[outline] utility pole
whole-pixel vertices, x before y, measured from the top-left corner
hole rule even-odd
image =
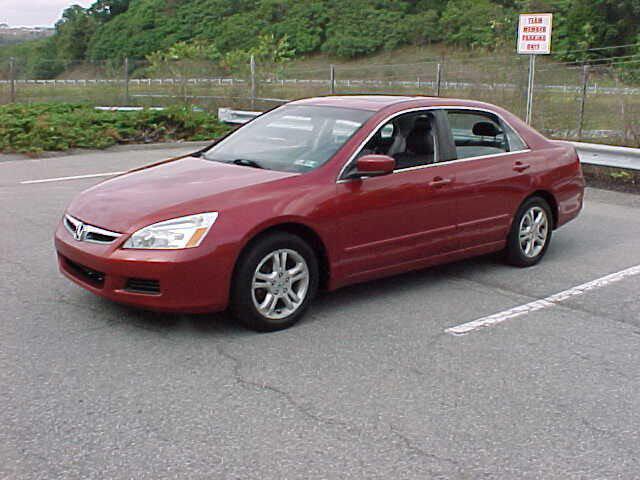
[[[335,69],[335,65],[331,64],[330,67],[330,92],[332,95],[336,93],[336,82]]]
[[[253,53],[250,58],[250,86],[251,90],[250,94],[251,104],[251,109],[253,110],[255,109],[256,95],[256,69],[255,58]]]
[[[442,64],[438,62],[437,66],[436,79],[436,91],[435,93],[436,97],[439,97],[441,92],[442,72]]]
[[[10,89],[10,102],[15,104],[16,98],[16,65],[15,58],[11,56],[9,64],[10,71],[9,69]]]
[[[584,65],[582,75],[582,82],[581,97],[579,115],[577,134],[578,139],[582,137],[586,99],[587,91],[588,87],[589,69],[589,65]]]
[[[125,56],[124,61],[124,79],[125,101],[125,106],[128,106],[130,97],[129,94],[129,58]]]

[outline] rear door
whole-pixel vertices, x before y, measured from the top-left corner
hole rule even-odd
[[[524,195],[531,189],[532,173],[544,167],[530,160],[531,154],[526,144],[513,129],[496,115],[488,111],[461,109],[447,109],[447,119],[456,156],[456,189],[458,193],[457,218],[457,237],[460,248],[465,249],[504,241],[508,234],[512,217]]]

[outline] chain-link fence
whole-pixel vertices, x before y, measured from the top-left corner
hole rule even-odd
[[[63,67],[64,74],[49,78],[28,78],[26,63],[18,59],[0,64],[0,103],[17,102],[75,102],[101,106],[136,106],[159,107],[187,104],[215,112],[220,107],[261,110],[267,109],[291,99],[335,93],[342,94],[370,93],[417,94],[475,99],[497,104],[524,118],[526,109],[528,62],[527,56],[505,55],[460,59],[443,59],[401,64],[369,64],[361,61],[343,65],[313,65],[307,68],[296,64],[277,64],[242,62],[234,67],[203,61],[175,61],[152,64],[148,61],[128,59],[121,63],[110,62],[69,64]],[[640,86],[623,82],[616,67],[599,65],[589,67],[558,62],[549,57],[537,61],[533,107],[533,126],[555,137],[589,139],[606,138],[610,142],[640,146]],[[40,71],[47,71],[47,65],[40,65]]]

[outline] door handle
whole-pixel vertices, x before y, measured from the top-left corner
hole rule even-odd
[[[452,183],[452,179],[449,178],[435,177],[432,181],[428,183],[429,187],[438,188]]]
[[[522,172],[530,168],[530,164],[526,164],[519,161],[516,161],[512,169],[517,172]]]

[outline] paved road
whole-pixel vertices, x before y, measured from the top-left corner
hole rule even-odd
[[[526,271],[505,266],[492,256],[357,286],[321,296],[304,322],[287,331],[262,335],[247,332],[224,317],[147,314],[100,300],[58,276],[50,237],[71,196],[98,181],[94,178],[25,185],[20,181],[121,170],[180,152],[155,150],[0,163],[0,392],[0,479],[97,478],[345,479],[506,478],[514,479],[637,478],[640,474],[640,296],[640,275],[631,276],[544,309],[458,337],[444,332],[447,328],[526,303],[640,263],[640,197],[590,190],[584,215],[556,233],[546,260]]]

